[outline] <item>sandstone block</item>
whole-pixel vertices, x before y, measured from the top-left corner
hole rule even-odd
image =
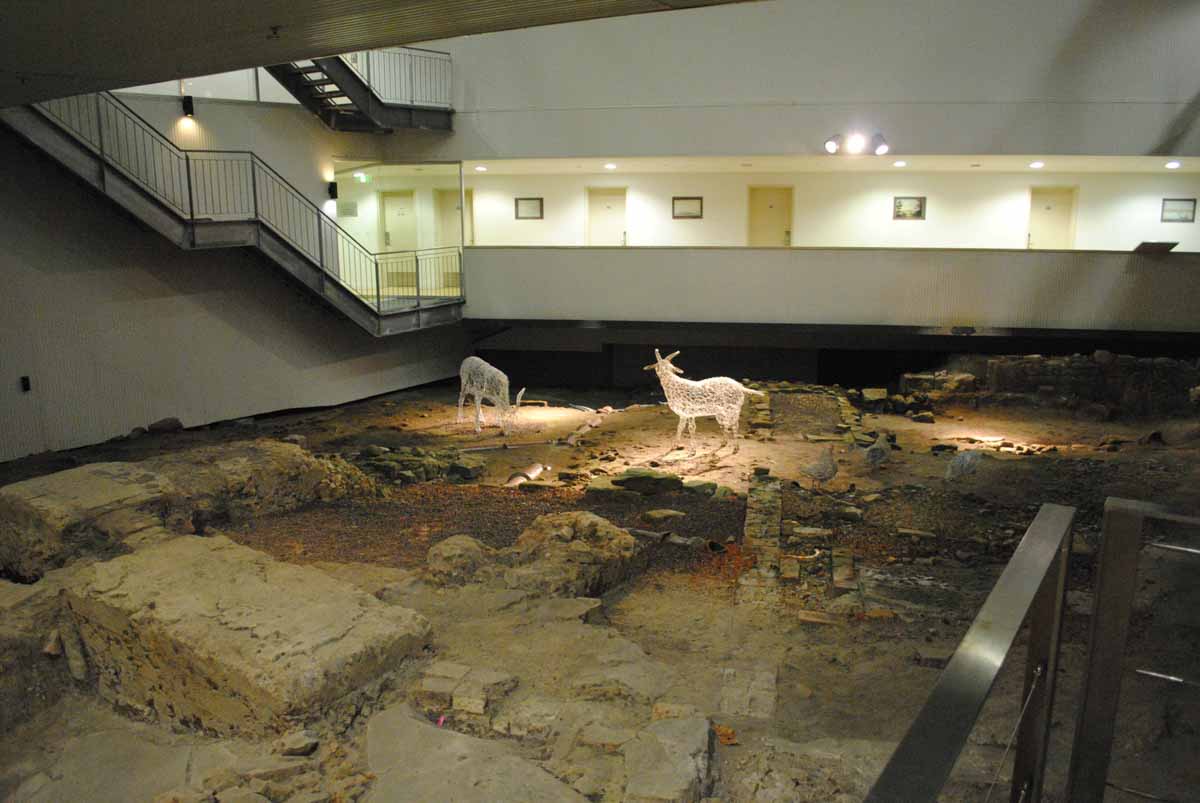
[[[714,745],[710,722],[705,718],[666,719],[653,722],[623,747],[628,778],[624,800],[628,803],[698,803],[708,792],[711,786],[710,765]]]
[[[218,536],[210,538],[181,537],[80,571],[65,593],[66,603],[83,641],[102,696],[117,704],[217,734],[263,734],[284,731],[291,720],[316,714],[420,650],[429,638],[429,622],[410,610],[388,605],[317,570],[284,563]]]

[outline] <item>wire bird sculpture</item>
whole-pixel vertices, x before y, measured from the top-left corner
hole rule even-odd
[[[497,408],[497,422],[503,434],[507,435],[525,392],[524,387],[518,392],[515,402],[509,405],[509,381],[506,374],[478,357],[470,356],[463,361],[460,367],[461,388],[458,404],[457,422],[462,423],[465,398],[469,395],[474,397],[476,411],[474,429],[476,433],[480,432],[484,421],[481,406],[483,400],[489,400]]]
[[[682,370],[671,362],[681,352],[677,351],[664,358],[655,348],[656,363],[643,367],[646,371],[653,370],[659,378],[670,410],[679,416],[674,448],[679,448],[685,428],[688,432],[691,450],[695,452],[695,418],[714,416],[722,430],[724,437],[719,450],[733,440],[733,453],[739,451],[738,432],[741,411],[746,394],[766,395],[759,391],[751,390],[732,378],[724,377],[713,377],[698,381],[681,378]]]

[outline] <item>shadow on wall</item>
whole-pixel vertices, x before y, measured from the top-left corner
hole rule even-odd
[[[0,268],[13,291],[0,296],[0,319],[7,325],[0,346],[0,363],[34,377],[35,393],[14,395],[0,388],[0,419],[12,412],[17,424],[41,435],[15,449],[63,448],[96,442],[165,416],[177,416],[188,426],[282,409],[335,404],[452,376],[467,347],[459,326],[377,340],[319,301],[267,259],[245,248],[185,252],[132,218],[4,128],[0,132],[0,158],[7,166],[0,176],[2,250]],[[0,443],[0,460],[9,451]]]

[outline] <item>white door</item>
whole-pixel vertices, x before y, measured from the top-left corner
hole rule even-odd
[[[626,190],[622,188],[589,188],[588,193],[589,226],[588,233],[588,244],[592,246],[623,246],[627,244],[626,220]]]
[[[417,249],[417,223],[413,191],[405,192],[390,192],[382,195],[383,205],[383,241],[381,251],[411,251]]]
[[[1075,192],[1074,188],[1031,188],[1030,220],[1027,246],[1031,249],[1069,249],[1073,248],[1074,230],[1074,214]]]
[[[791,245],[792,213],[792,187],[751,187],[749,201],[749,217],[748,246],[753,247],[786,247]]]

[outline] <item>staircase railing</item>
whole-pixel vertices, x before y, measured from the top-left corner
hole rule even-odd
[[[387,48],[343,54],[339,58],[358,74],[379,99],[387,103],[447,109],[451,108],[452,72],[452,59],[448,53],[416,48]]]
[[[262,224],[378,314],[384,315],[406,309],[462,300],[461,247],[455,246],[397,252],[373,253],[254,153],[247,151],[181,149],[135,112],[107,92],[36,103],[35,108],[98,155],[105,162],[180,217],[192,223],[252,221]]]

